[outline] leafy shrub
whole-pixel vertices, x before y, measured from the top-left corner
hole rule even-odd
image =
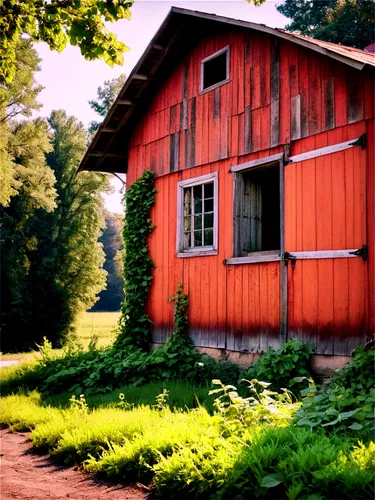
[[[299,377],[305,377],[306,379],[311,377],[309,370],[309,362],[313,349],[313,345],[303,344],[291,338],[277,350],[270,347],[263,355],[263,356],[250,366],[246,371],[242,373],[242,378],[247,379],[256,379],[271,383],[271,390],[279,390],[282,388],[288,388],[298,395],[300,390],[308,384],[304,381],[293,383],[293,379]]]
[[[215,499],[234,498],[238,499],[253,498],[287,498],[291,500],[299,498],[312,498],[316,499],[331,498],[371,498],[374,478],[373,459],[374,444],[353,446],[348,439],[325,435],[321,430],[313,433],[309,430],[301,428],[262,426],[249,426],[241,439],[230,437],[226,439],[204,440],[191,446],[178,446],[170,456],[162,457],[153,468],[155,475],[153,480],[157,496],[187,498],[201,495]]]
[[[375,427],[375,418],[374,414],[375,404],[375,386],[374,363],[375,354],[374,350],[366,351],[360,348],[354,352],[353,360],[336,374],[328,386],[318,387],[313,384],[302,392],[302,396],[306,396],[301,407],[297,412],[298,420],[296,425],[303,426],[316,427],[321,426],[329,430],[337,430],[341,432],[353,431],[365,436],[373,434]]]
[[[206,383],[212,380],[217,379],[223,382],[223,384],[236,384],[240,375],[240,369],[237,364],[227,360],[219,360],[217,361],[205,354],[203,354],[200,359],[200,362],[198,367],[199,371],[199,375],[197,375],[202,383]]]

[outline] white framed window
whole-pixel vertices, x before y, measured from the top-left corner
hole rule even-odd
[[[277,154],[272,156],[256,160],[230,168],[234,176],[233,203],[233,257],[225,260],[227,264],[234,264],[279,261],[284,251],[284,169],[283,154]]]
[[[212,255],[217,254],[218,244],[218,172],[187,180],[178,182],[177,205],[177,256],[182,257],[208,255]]]
[[[230,59],[230,47],[229,45],[207,57],[201,61],[201,77],[200,92],[203,93],[207,92],[230,81],[229,75]]]

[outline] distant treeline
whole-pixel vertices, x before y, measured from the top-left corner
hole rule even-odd
[[[99,293],[99,298],[90,311],[119,311],[124,298],[124,286],[123,271],[122,252],[123,242],[122,238],[123,216],[111,213],[107,213],[105,217],[105,227],[102,235],[98,241],[103,244],[103,248],[105,255],[104,269],[108,273],[106,279],[106,288]]]

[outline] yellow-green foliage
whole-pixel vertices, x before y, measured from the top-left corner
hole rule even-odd
[[[310,429],[296,426],[290,418],[293,407],[284,395],[278,396],[268,391],[249,405],[227,386],[219,390],[218,412],[212,416],[203,408],[173,412],[168,405],[168,390],[153,405],[132,407],[121,397],[117,401],[117,407],[90,409],[83,396],[72,399],[70,408],[60,409],[44,406],[38,394],[34,392],[27,395],[9,396],[2,399],[0,424],[23,430],[33,429],[31,437],[35,447],[51,453],[53,459],[60,462],[81,464],[87,470],[98,475],[117,480],[130,480],[153,481],[157,496],[186,498],[201,495],[213,498],[284,498],[295,500],[309,497],[322,500],[336,498],[360,499],[373,498],[374,467],[375,446],[373,442],[359,442],[350,435],[326,434],[323,429]],[[247,418],[250,411],[259,416],[262,405],[269,407],[266,419]],[[285,403],[284,420],[278,407]]]
[[[50,407],[40,407],[41,401],[40,395],[35,391],[26,396],[24,395],[13,395],[0,399],[0,427],[9,427],[15,431],[29,431],[42,424],[49,422],[54,426],[55,421],[61,418],[61,413],[58,409]]]

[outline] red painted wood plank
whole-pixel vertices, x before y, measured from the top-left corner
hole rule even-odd
[[[316,216],[316,188],[315,165],[315,159],[302,162],[302,193],[303,227],[303,243],[302,241],[303,250],[310,251],[316,250],[317,219]]]
[[[244,63],[245,65],[244,42],[244,37],[243,33],[238,33],[236,40],[236,45],[235,49],[236,53],[235,57],[239,58],[238,59],[238,67],[236,77],[237,81],[238,95],[238,104],[237,113],[243,113],[245,105],[245,95],[244,97],[245,89],[245,70]]]
[[[250,352],[260,352],[260,264],[254,264],[249,267],[248,283],[249,291],[249,304],[248,308],[249,316],[249,346],[248,348]]]
[[[310,134],[316,134],[322,131],[322,97],[321,84],[320,69],[320,58],[311,52],[309,54],[309,126]]]
[[[291,44],[289,47],[289,57],[288,55],[289,63],[289,71],[290,89],[290,93],[291,97],[297,96],[300,92],[299,85],[299,65],[298,60],[299,62],[298,51],[298,46]]]
[[[238,154],[240,155],[244,154],[245,150],[244,135],[244,117],[245,119],[244,112],[238,115]]]
[[[259,332],[260,338],[259,347],[261,352],[267,351],[268,347],[268,336],[270,328],[270,323],[268,303],[268,286],[269,288],[268,279],[268,263],[259,264],[260,270],[260,279],[259,283],[260,301]]]
[[[260,133],[260,150],[264,150],[270,148],[270,127],[271,109],[271,105],[261,108]]]
[[[234,278],[235,282],[234,297],[234,350],[239,351],[241,350],[242,342],[242,325],[243,293],[243,278],[242,274],[243,266],[234,266]]]
[[[332,336],[334,314],[333,309],[334,301],[333,278],[333,259],[322,259],[317,262],[318,270],[318,275],[317,279],[318,285],[318,299],[317,322],[317,328],[316,345],[317,353],[322,354],[333,354],[333,334]]]
[[[280,278],[279,274],[280,266],[278,262],[267,263],[268,277],[268,313],[269,323],[268,342],[268,346],[275,348],[280,347],[280,293],[279,295],[280,287]]]
[[[259,151],[260,147],[260,143],[261,137],[260,139],[261,129],[261,114],[262,108],[257,108],[259,109],[254,109],[251,113],[251,150],[252,152],[257,151]]]
[[[366,149],[367,185],[367,244],[369,249],[368,272],[368,316],[369,320],[368,325],[368,331],[371,335],[375,330],[375,161],[374,140],[375,134],[374,119],[373,119],[366,122],[366,131],[369,142]]]
[[[336,127],[340,127],[347,124],[347,104],[346,85],[346,81],[345,76],[342,75],[334,77],[335,102],[335,121]]]
[[[296,188],[297,171],[298,165],[291,164],[284,167],[284,180],[285,202],[285,249],[289,252],[296,251],[297,247],[297,233],[296,220],[297,211]]]
[[[283,40],[280,45],[280,143],[286,144],[290,142],[290,95],[289,72],[289,61],[288,56],[289,44],[285,44]]]
[[[332,178],[334,181],[332,184],[332,198],[333,222],[334,220],[333,229],[333,239],[332,241],[334,249],[343,249],[347,248],[346,237],[346,223],[345,210],[344,208],[346,204],[345,195],[345,156],[343,152],[339,152],[332,155]]]
[[[206,164],[209,160],[209,115],[210,117],[209,110],[209,97],[207,93],[200,96],[200,101],[202,108],[202,164]]]
[[[261,104],[260,99],[261,86],[260,83],[260,66],[251,66],[250,77],[250,102],[252,110],[259,108]]]
[[[267,35],[262,37],[261,50],[261,58],[260,81],[260,85],[261,99],[260,103],[262,107],[269,105],[271,102],[271,56],[270,37]]]
[[[364,117],[366,120],[370,118],[374,117],[374,78],[370,72],[365,72],[363,76],[364,80],[364,104],[365,108],[364,113]]]
[[[348,291],[349,285],[348,259],[335,259],[333,264],[334,266],[334,329],[334,354],[338,355],[343,354],[347,354],[347,345],[349,329],[349,295]]]

